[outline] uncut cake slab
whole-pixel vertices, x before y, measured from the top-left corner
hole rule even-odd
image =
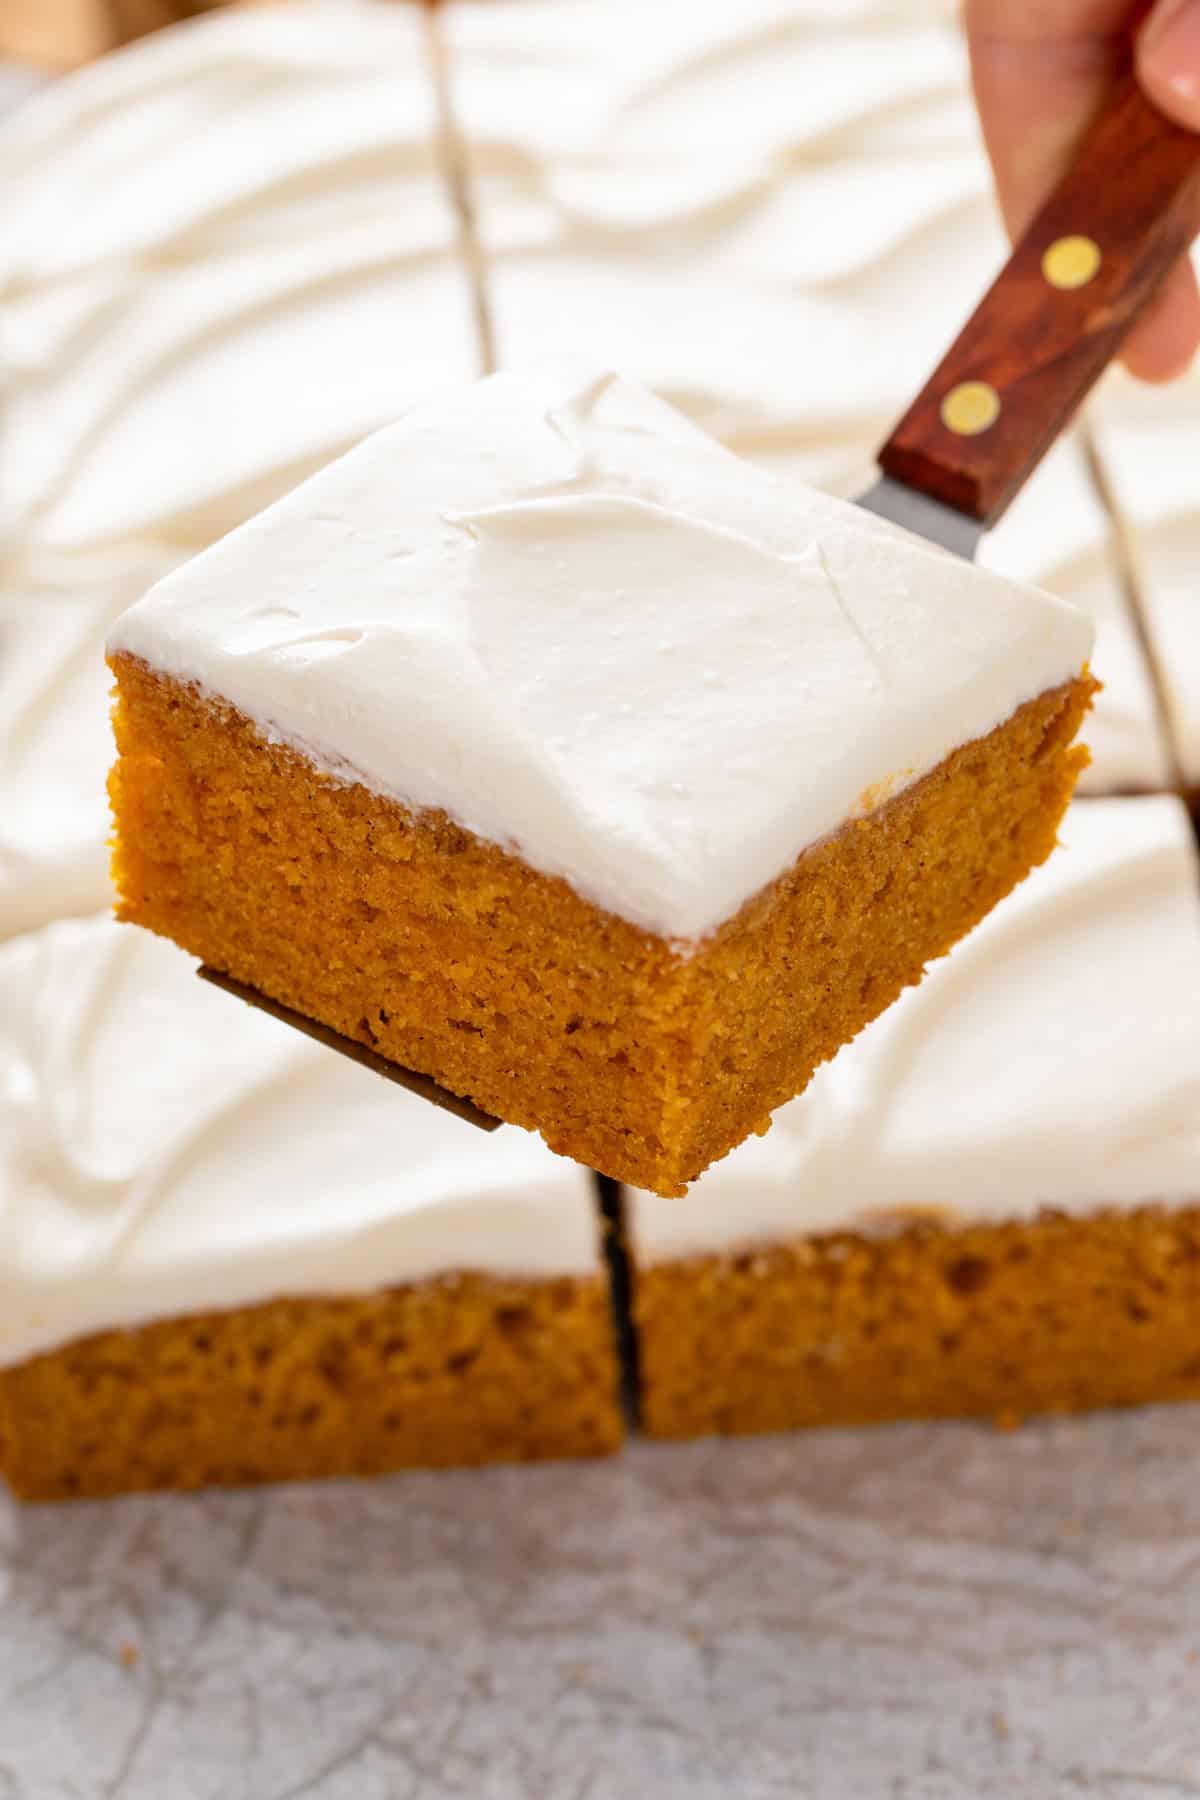
[[[110,633],[118,759],[112,778],[120,916],[171,937],[210,966],[441,1084],[601,1172],[671,1195],[746,1136],[1046,856],[1086,753],[1072,744],[1090,695],[1091,622],[1064,601],[968,566],[849,506],[747,466],[634,384],[592,367],[554,368],[465,386],[379,433],[154,589]]]

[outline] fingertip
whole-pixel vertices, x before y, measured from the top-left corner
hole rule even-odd
[[[1200,130],[1200,4],[1195,0],[1158,0],[1138,35],[1135,54],[1138,78],[1149,98],[1165,114],[1187,129]]]

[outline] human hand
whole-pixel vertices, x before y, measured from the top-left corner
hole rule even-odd
[[[1133,64],[1146,95],[1164,113],[1186,128],[1200,131],[1200,0],[1160,0],[1148,9],[1132,0],[966,0],[966,18],[976,99],[1007,229],[1016,237],[1063,172],[1076,145],[1115,80]],[[1182,372],[1200,345],[1200,291],[1191,265],[1186,260],[1172,272],[1126,342],[1122,357],[1134,375],[1160,382]]]

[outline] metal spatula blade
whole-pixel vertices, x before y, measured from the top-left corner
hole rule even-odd
[[[196,972],[200,979],[226,992],[388,1080],[486,1132],[494,1131],[504,1122],[485,1112],[468,1099],[455,1094],[428,1076],[396,1064],[359,1042],[335,1031],[330,1027],[271,998],[259,990],[207,965],[201,965]]]
[[[980,521],[884,474],[855,504],[969,561],[973,561],[985,528]]]

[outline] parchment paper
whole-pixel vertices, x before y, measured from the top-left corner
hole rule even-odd
[[[920,1426],[678,1446],[637,1445],[611,1463],[397,1477],[383,1482],[6,1510],[0,1540],[0,1797],[4,1800],[278,1800],[307,1794],[329,1800],[625,1800],[669,1795],[753,1799],[1091,1795],[1140,1800],[1200,1795],[1200,1411],[1184,1408],[1034,1425],[1007,1436],[982,1426]]]

